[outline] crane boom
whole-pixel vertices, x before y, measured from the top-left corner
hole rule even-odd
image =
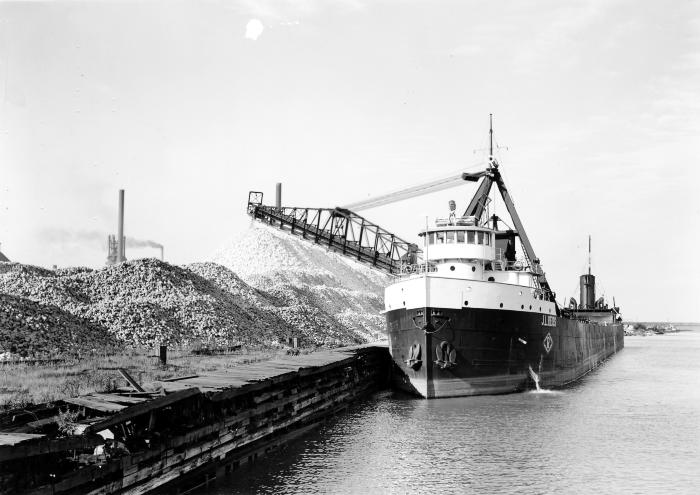
[[[484,175],[484,179],[480,185],[465,211],[464,216],[473,216],[480,219],[486,207],[488,198],[493,182],[493,178],[489,175],[485,173]]]
[[[463,173],[452,175],[421,184],[412,186],[364,200],[352,203],[342,206],[342,208],[354,211],[359,211],[389,204],[430,193],[452,188],[460,185],[465,181],[476,181],[483,175],[483,171],[475,174]]]

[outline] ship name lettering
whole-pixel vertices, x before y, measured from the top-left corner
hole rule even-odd
[[[542,315],[542,321],[541,325],[544,326],[552,327],[556,326],[557,323],[556,316],[550,315]]]

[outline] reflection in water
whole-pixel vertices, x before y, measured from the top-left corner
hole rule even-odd
[[[424,400],[389,392],[377,395],[288,446],[284,451],[238,471],[209,491],[216,494],[249,493],[409,493],[413,492],[542,493],[695,493],[700,483],[700,359],[700,332],[684,332],[656,337],[627,337],[625,349],[575,386],[562,391],[543,391],[501,396]]]

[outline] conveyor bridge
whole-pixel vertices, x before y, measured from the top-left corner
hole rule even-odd
[[[400,274],[402,266],[416,264],[419,251],[417,245],[404,240],[350,210],[343,208],[310,208],[273,206],[263,205],[263,192],[250,191],[248,203],[248,214],[253,218],[267,224],[275,226],[339,253],[355,259],[392,274]]]

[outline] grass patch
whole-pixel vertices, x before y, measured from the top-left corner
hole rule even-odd
[[[124,368],[146,389],[152,388],[153,381],[198,374],[230,368],[243,364],[268,360],[285,353],[285,349],[253,348],[242,348],[232,352],[209,355],[193,355],[189,349],[177,350],[168,350],[168,363],[163,367],[153,350],[130,350],[120,354],[96,356],[81,359],[77,358],[70,358],[58,363],[24,363],[20,362],[0,364],[0,411],[22,407],[32,404],[51,402],[94,392],[109,392],[128,385],[119,373],[117,368]]]

